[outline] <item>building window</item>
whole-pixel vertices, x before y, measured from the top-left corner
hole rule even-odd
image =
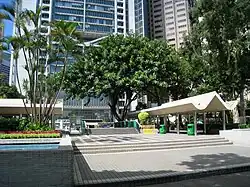
[[[168,5],[173,3],[172,0],[170,1],[165,2],[165,5]]]
[[[183,17],[187,15],[184,13],[177,15],[177,17]]]
[[[165,7],[165,10],[172,9],[174,7],[172,6],[168,6],[170,7]]]
[[[177,23],[186,22],[186,19],[182,19],[177,21],[179,22]]]
[[[175,38],[172,38],[167,40],[170,41],[168,42],[175,41]]]
[[[177,4],[177,7],[184,6],[184,2],[182,3]]]
[[[166,12],[165,15],[173,14],[173,11],[169,11],[171,12]]]
[[[50,0],[43,0],[43,4],[50,4]]]
[[[123,20],[123,16],[121,15],[117,15],[117,19]]]
[[[119,33],[123,33],[124,31],[124,29],[122,28],[118,28],[117,31]]]
[[[168,22],[170,23],[166,23],[166,25],[173,25],[175,23],[173,22]]]
[[[172,16],[168,16],[170,17],[166,17],[166,20],[175,18]]]
[[[118,9],[117,12],[119,13],[123,13],[123,9]]]
[[[114,6],[114,1],[100,0],[86,0],[87,3],[92,3],[104,5],[110,5]]]
[[[118,26],[124,26],[124,23],[122,22],[118,22]]]
[[[45,13],[42,13],[42,18],[49,18],[49,14]]]
[[[182,9],[178,9],[177,12],[185,11],[185,8],[180,8]]]
[[[47,6],[45,6],[41,9],[44,11],[49,11],[49,7]]]
[[[155,13],[161,12],[161,9],[158,9],[154,10],[154,14]]]
[[[155,8],[161,7],[161,4],[156,4],[158,5],[154,5],[154,9]]]
[[[117,6],[122,7],[123,7],[123,3],[122,2],[118,2],[117,5]]]
[[[187,31],[180,31],[179,34],[181,34],[185,35]]]
[[[186,24],[185,25],[181,25],[177,27],[179,28],[183,28],[187,26]]]
[[[159,28],[163,26],[160,25],[156,25],[155,28]]]
[[[43,20],[42,19],[41,24],[45,26],[49,25],[49,21],[45,20]]]
[[[171,36],[175,35],[175,33],[168,33],[167,36]]]
[[[156,29],[155,34],[162,33],[162,30],[157,30]]]

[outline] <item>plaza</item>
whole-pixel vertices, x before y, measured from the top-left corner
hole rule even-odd
[[[158,150],[148,149],[150,150],[144,150],[121,152],[100,152],[85,154],[80,151],[91,147],[96,150],[102,148],[112,150],[112,146],[124,144],[131,147],[135,144],[142,145],[147,143],[153,145],[163,141],[181,141],[185,140],[187,143],[193,139],[185,135],[176,135],[172,136],[167,134],[163,136],[157,135],[132,135],[94,136],[72,137],[74,149],[74,182],[76,186],[96,186],[94,185],[120,186],[124,185],[137,186],[149,184],[157,184],[176,181],[208,176],[235,172],[239,172],[250,169],[250,151],[249,147],[236,146],[232,144],[227,144],[215,146],[205,146],[197,147],[197,143],[191,147],[187,148],[177,148],[167,149],[166,147]],[[206,136],[206,140],[201,136],[197,136],[196,139],[200,139],[205,143],[209,141],[210,136]],[[106,145],[110,146],[105,148]]]

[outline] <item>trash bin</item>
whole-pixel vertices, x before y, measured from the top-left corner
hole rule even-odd
[[[166,134],[167,130],[166,132],[166,127],[163,123],[161,126],[160,124],[160,129],[159,130],[160,134]]]
[[[190,135],[195,135],[195,133],[194,124],[188,124],[187,127],[187,134]]]

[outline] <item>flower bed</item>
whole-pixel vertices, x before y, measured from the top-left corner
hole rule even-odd
[[[61,137],[60,133],[47,133],[31,134],[26,134],[18,133],[16,134],[0,134],[0,139],[19,139],[34,138],[59,138]]]
[[[0,131],[0,134],[55,134],[59,133],[60,135],[60,131],[56,130],[48,131],[42,131],[36,130],[38,131]]]
[[[17,139],[34,138],[60,138],[61,136],[61,135],[60,131],[54,130],[52,131],[0,131],[0,139]]]

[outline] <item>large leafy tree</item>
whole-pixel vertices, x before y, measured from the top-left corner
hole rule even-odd
[[[167,42],[159,40],[152,40],[147,43],[146,52],[147,58],[150,63],[150,68],[152,68],[151,73],[154,77],[154,81],[150,81],[147,85],[145,92],[153,102],[155,102],[159,105],[165,102],[169,102],[168,101],[171,96],[175,100],[177,100],[187,96],[190,91],[189,72],[189,65],[185,59],[181,57],[179,53],[173,48],[169,46]]]
[[[177,83],[175,79],[180,63],[174,50],[167,45],[165,41],[150,40],[144,37],[132,35],[124,37],[123,35],[111,35],[100,42],[98,47],[90,46],[85,48],[85,54],[79,62],[73,64],[66,76],[65,89],[68,94],[73,97],[78,97],[82,98],[87,97],[108,97],[108,104],[114,117],[119,121],[124,120],[125,119],[129,108],[132,101],[144,94],[151,94],[151,97],[160,102],[164,101],[161,97],[171,94],[169,90],[170,86]],[[124,97],[124,103],[119,106],[119,99]],[[121,109],[120,113],[118,109]]]
[[[250,56],[250,37],[249,33],[250,17],[250,6],[248,0],[201,0],[197,2],[193,11],[194,27],[187,41],[187,44],[184,50],[189,59],[192,66],[195,67],[193,77],[193,81],[198,80],[198,82],[194,83],[197,91],[203,92],[209,90],[215,90],[222,94],[227,99],[234,99],[240,96],[242,120],[245,120],[244,115],[245,113],[244,108],[244,91],[249,85],[249,78],[250,62],[249,64]]]
[[[145,87],[148,80],[148,76],[149,72],[145,71],[145,44],[148,40],[146,38],[138,37],[137,36],[125,37],[121,35],[111,35],[100,42],[98,47],[90,46],[85,48],[85,52],[83,58],[78,62],[74,63],[67,73],[64,89],[72,96],[81,98],[88,97],[107,97],[109,102],[108,103],[112,113],[117,120],[124,120],[130,105],[132,101],[138,97]],[[118,107],[118,100],[123,97],[125,100],[122,107],[122,110],[119,114]]]

